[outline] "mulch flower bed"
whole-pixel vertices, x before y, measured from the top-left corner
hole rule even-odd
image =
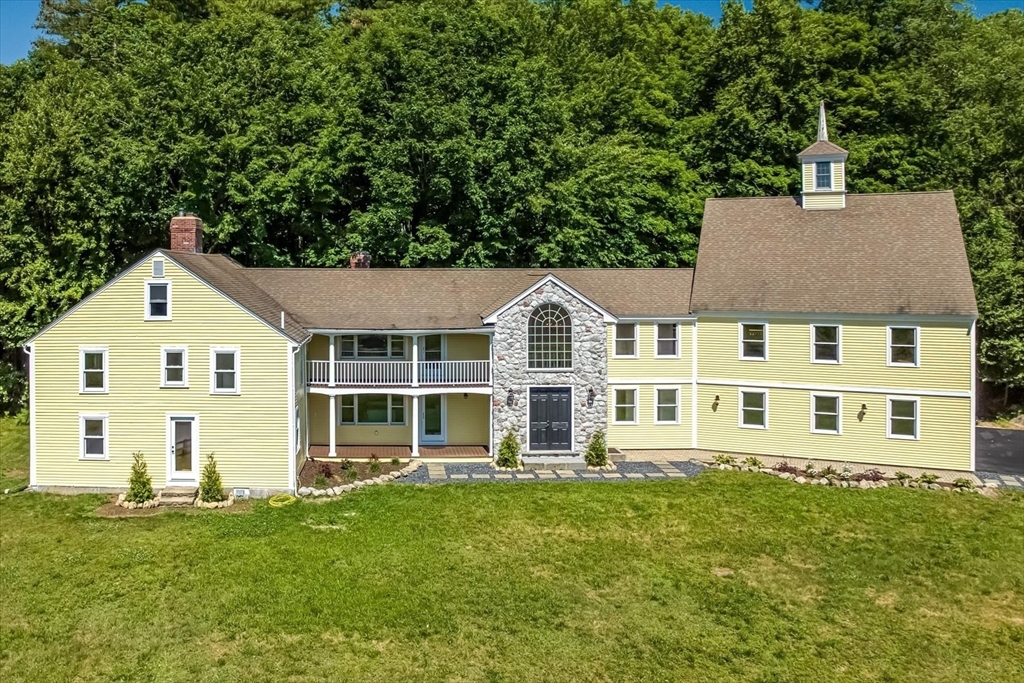
[[[352,483],[356,481],[372,479],[381,475],[394,473],[406,466],[408,462],[399,461],[396,465],[390,460],[379,460],[375,463],[380,467],[375,471],[371,471],[373,461],[352,461],[344,459],[325,459],[321,458],[307,460],[302,469],[299,476],[299,486],[313,488],[315,480],[318,474],[323,474],[328,480],[328,486],[333,487]]]

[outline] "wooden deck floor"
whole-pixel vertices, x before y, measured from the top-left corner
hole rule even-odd
[[[337,458],[360,459],[368,459],[373,456],[382,459],[389,459],[393,458],[406,459],[411,458],[411,446],[392,446],[340,445],[336,447]],[[464,460],[469,459],[489,459],[488,449],[483,446],[420,446],[420,459]],[[329,445],[310,445],[309,450],[309,457],[324,458],[328,457]]]

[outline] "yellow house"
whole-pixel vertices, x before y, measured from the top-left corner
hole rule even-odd
[[[125,488],[134,452],[144,453],[156,486],[196,486],[205,457],[214,454],[225,485],[257,496],[296,489],[302,468],[314,458],[417,458],[490,461],[498,441],[510,433],[520,444],[525,462],[578,466],[594,433],[606,431],[608,447],[629,457],[691,457],[699,452],[719,451],[949,469],[973,469],[976,306],[955,204],[950,192],[855,195],[846,193],[846,152],[828,140],[823,111],[817,141],[799,155],[804,181],[801,196],[707,200],[696,269],[371,269],[369,254],[354,253],[349,268],[246,268],[224,255],[202,253],[202,220],[186,214],[171,219],[170,245],[143,258],[30,339],[31,486],[48,490],[116,490]]]

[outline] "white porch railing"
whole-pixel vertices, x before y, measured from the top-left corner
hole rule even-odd
[[[413,363],[409,361],[368,361],[347,360],[334,362],[333,386],[413,386]],[[419,361],[418,366],[418,384],[425,386],[452,386],[489,385],[491,381],[490,360],[468,360],[464,361]],[[332,362],[325,360],[307,360],[307,383],[313,385],[332,386],[330,367]]]
[[[431,386],[489,385],[491,380],[490,375],[490,360],[467,360],[465,361],[420,361],[418,371],[420,384]]]

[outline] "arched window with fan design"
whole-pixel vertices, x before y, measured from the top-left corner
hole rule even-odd
[[[529,369],[560,370],[572,369],[572,321],[567,311],[559,304],[547,303],[539,306],[531,313],[528,324],[528,365]]]

